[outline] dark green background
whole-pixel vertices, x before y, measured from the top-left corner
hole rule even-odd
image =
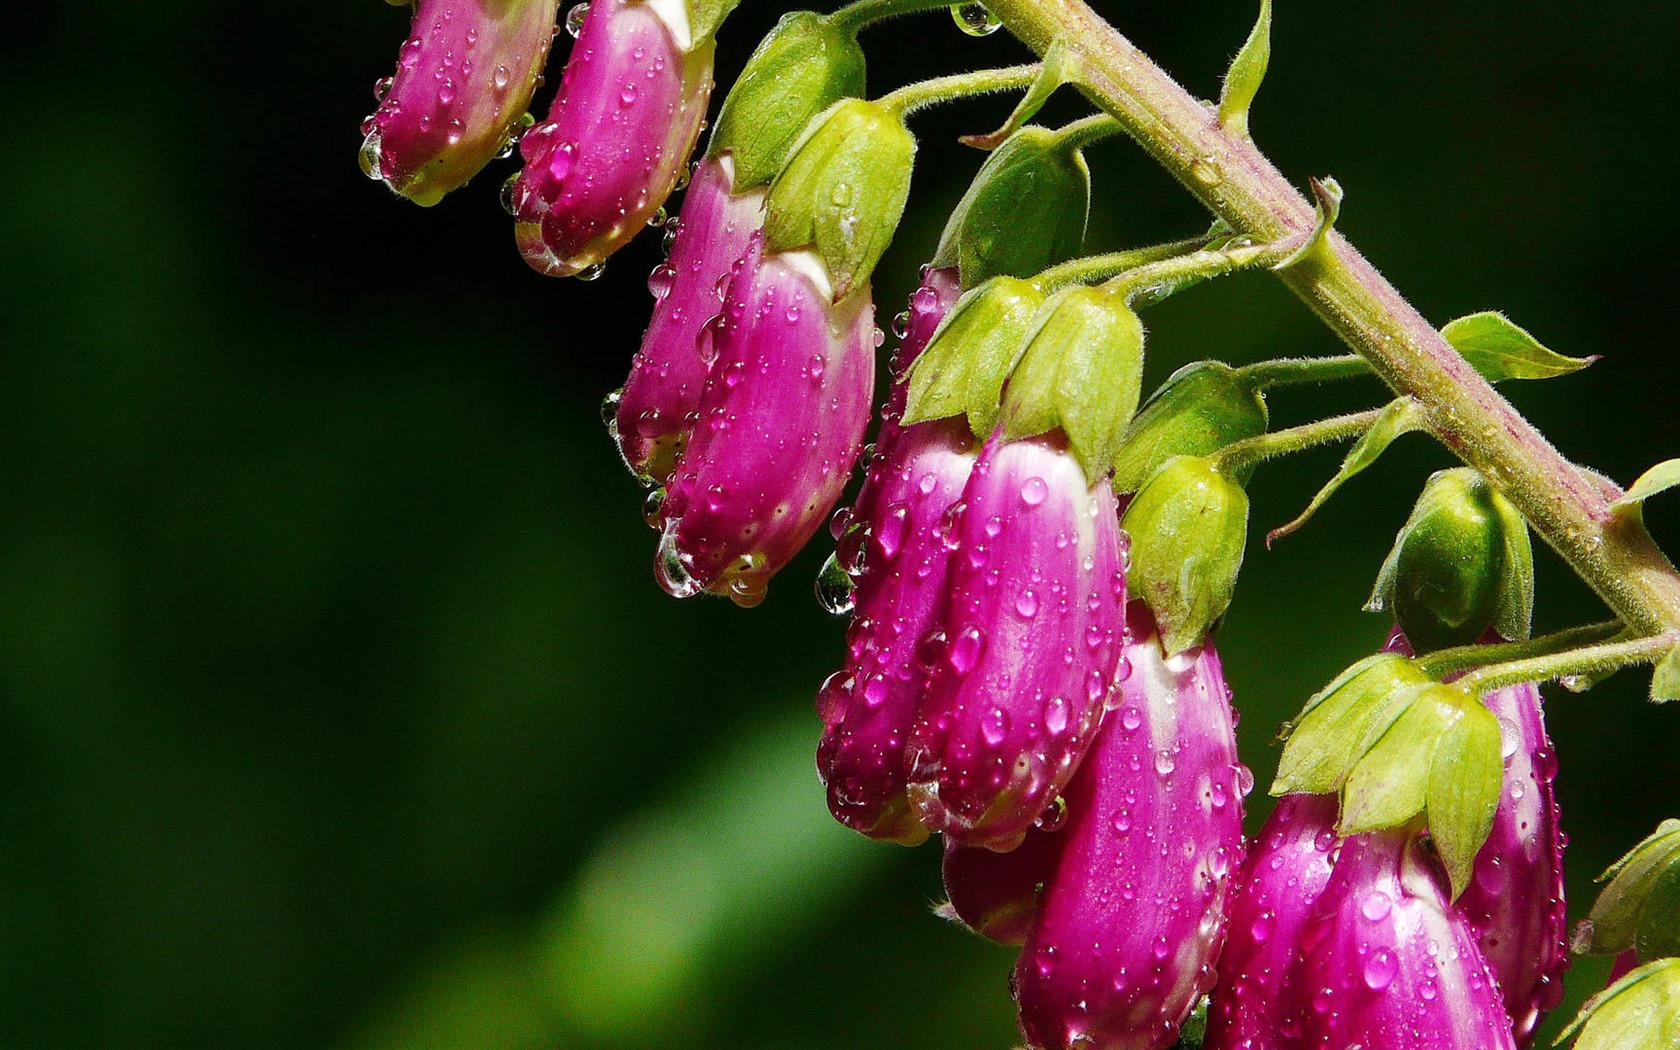
[[[814,689],[839,657],[842,631],[809,597],[819,550],[790,567],[758,611],[668,599],[654,588],[639,496],[600,428],[595,405],[621,381],[650,303],[642,282],[658,250],[644,237],[592,284],[543,280],[518,261],[495,193],[507,163],[429,212],[395,199],[356,170],[357,127],[406,30],[406,14],[376,1],[287,4],[165,2],[34,5],[10,16],[0,66],[6,130],[0,319],[0,1044],[9,1047],[730,1047],[739,1050],[1009,1047],[1008,955],[930,918],[938,854],[871,845],[829,824],[812,766]],[[1624,482],[1680,448],[1675,418],[1673,101],[1680,9],[1664,3],[1286,1],[1278,5],[1273,70],[1253,119],[1257,137],[1293,179],[1333,173],[1348,191],[1342,226],[1433,320],[1499,306],[1561,352],[1606,355],[1587,374],[1507,391],[1570,454]],[[1446,457],[1414,436],[1274,552],[1257,545],[1220,641],[1242,713],[1245,756],[1267,783],[1276,725],[1337,669],[1378,644],[1386,624],[1357,608],[1418,483]],[[1633,672],[1584,696],[1553,695],[1575,914],[1591,900],[1590,876],[1677,807],[1672,786],[1680,710],[1648,707]],[[1151,380],[1189,359],[1334,352],[1332,337],[1266,277],[1198,289],[1152,312]],[[879,275],[882,320],[896,312],[977,158],[950,140],[1001,118],[998,100],[926,117],[913,211]],[[1194,89],[1211,95],[1253,12],[1248,2],[1109,3],[1107,13]],[[1092,244],[1107,248],[1198,231],[1205,216],[1125,143],[1092,149],[1097,195]],[[1003,36],[972,42],[939,14],[869,34],[876,87],[1019,54]],[[1336,463],[1324,453],[1261,470],[1253,488],[1256,525],[1285,521]],[[1542,628],[1603,615],[1549,554],[1539,565]],[[1376,402],[1368,382],[1272,399],[1279,422]],[[753,0],[724,29],[720,73],[730,75],[778,11]],[[1680,503],[1661,498],[1647,516],[1680,549]],[[1581,995],[1602,981],[1602,964],[1580,963],[1572,988]]]

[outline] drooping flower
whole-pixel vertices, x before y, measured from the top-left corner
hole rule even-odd
[[[1516,1046],[1494,974],[1483,957],[1470,924],[1449,905],[1444,876],[1412,830],[1398,828],[1352,836],[1341,843],[1332,876],[1304,930],[1298,971],[1283,993],[1287,1011],[1282,1031],[1297,1032],[1302,1050],[1342,1050],[1357,1045],[1369,1050],[1507,1050]]]
[[[415,7],[411,33],[402,46],[395,75],[379,82],[379,107],[362,125],[361,165],[368,177],[385,182],[392,190],[426,207],[465,183],[508,145],[530,101],[554,35],[557,0],[419,0]]]
[[[787,563],[819,528],[838,498],[861,448],[871,403],[875,332],[867,285],[836,303],[823,262],[809,251],[766,253],[761,237],[755,237],[734,278],[710,341],[713,354],[699,408],[700,417],[658,512],[662,530],[655,571],[666,592],[685,597],[704,589],[749,606],[762,600],[769,578]]]
[[[534,269],[551,276],[574,276],[598,265],[648,223],[674,189],[697,140],[712,85],[713,41],[692,42],[686,3],[657,3],[652,0],[594,0],[589,6],[547,118],[524,135],[519,148],[525,165],[511,191],[516,239],[523,257]]]
[[[627,464],[637,473],[659,483],[668,478],[696,420],[711,350],[702,344],[712,337],[707,325],[721,311],[720,285],[726,283],[732,266],[745,254],[753,234],[762,228],[763,190],[733,193],[733,162],[726,156],[708,158],[698,166],[687,191],[669,260],[653,273],[648,283],[656,298],[653,314],[615,409],[613,433]]]
[[[987,443],[963,492],[943,617],[944,653],[935,661],[907,751],[910,796],[928,826],[959,842],[1003,850],[1013,848],[1068,783],[1095,734],[1118,671],[1122,645],[1125,581],[1115,500],[1106,478],[1091,482],[1059,433],[1011,442],[996,434]]]
[[[1039,894],[1060,854],[1067,814],[1065,804],[1047,812],[1050,819],[1028,832],[1022,844],[1007,853],[946,841],[941,873],[948,901],[938,910],[942,916],[962,923],[976,933],[1001,944],[1022,945],[1028,939],[1037,911]]]
[[[1297,794],[1283,797],[1253,843],[1239,872],[1229,912],[1229,934],[1218,964],[1218,982],[1211,995],[1205,1050],[1281,1050],[1294,1045],[1280,1027],[1286,1018],[1286,992],[1293,978],[1305,927],[1333,872],[1337,804],[1335,796]]]
[[[1218,657],[1209,643],[1167,659],[1143,603],[1134,602],[1119,701],[1066,794],[1067,820],[1054,869],[1046,878],[1035,921],[1014,972],[1022,1033],[1037,1050],[1153,1050],[1171,1045],[1192,1005],[1213,984],[1213,966],[1225,934],[1225,913],[1234,872],[1241,860],[1242,798],[1253,782],[1237,759],[1232,715]]]

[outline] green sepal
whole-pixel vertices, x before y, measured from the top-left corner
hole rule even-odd
[[[1166,462],[1137,492],[1120,523],[1132,539],[1128,587],[1148,605],[1159,627],[1162,645],[1169,656],[1201,643],[1229,606],[1245,551],[1249,499],[1242,487],[1206,458],[1181,455]]]
[[[734,160],[734,193],[768,184],[783,167],[792,149],[816,116],[841,99],[865,95],[865,57],[854,36],[834,28],[828,19],[810,11],[795,11],[785,15],[758,45],[723,102],[707,151],[710,156],[729,150]]]
[[[1645,499],[1680,484],[1680,459],[1670,459],[1657,464],[1645,472],[1618,498],[1611,502],[1611,510],[1619,512],[1637,511]]]
[[[1425,686],[1414,692],[1397,718],[1354,764],[1343,788],[1338,833],[1344,836],[1402,825],[1425,810],[1435,753],[1445,734],[1462,718],[1466,710],[1463,694],[1445,686]]]
[[[1333,251],[1329,237],[1339,216],[1341,205],[1344,199],[1344,192],[1334,178],[1309,178],[1309,187],[1315,199],[1316,211],[1315,226],[1304,244],[1272,268],[1278,272],[1308,262],[1321,266],[1331,261]]]
[[[1443,338],[1490,383],[1510,379],[1528,380],[1549,378],[1579,371],[1595,362],[1598,357],[1574,358],[1558,354],[1545,347],[1529,333],[1498,312],[1488,311],[1465,316],[1450,322],[1440,330]]]
[[[981,437],[989,435],[997,420],[1002,387],[1020,352],[1021,344],[1044,297],[1035,284],[1012,277],[996,277],[965,294],[940,325],[911,369],[904,421],[905,425],[965,414],[972,432]]]
[[[1252,385],[1241,380],[1236,370],[1220,362],[1201,360],[1180,368],[1155,392],[1126,430],[1114,462],[1114,487],[1117,492],[1135,492],[1166,460],[1178,455],[1206,456],[1233,442],[1264,433],[1269,422],[1265,399]]]
[[[1456,900],[1470,882],[1476,856],[1491,829],[1500,797],[1504,773],[1500,724],[1496,715],[1479,702],[1462,705],[1462,717],[1445,731],[1436,747],[1430,768],[1425,803],[1429,832],[1449,876],[1452,898]]]
[[[1379,653],[1356,662],[1310,699],[1294,723],[1286,727],[1287,739],[1270,792],[1274,796],[1295,793],[1327,794],[1342,789],[1349,772],[1368,747],[1392,725],[1414,693],[1431,682],[1411,661],[1397,653]]]
[[[833,282],[836,303],[866,282],[894,234],[907,199],[916,146],[900,115],[879,103],[852,98],[837,102],[815,118],[772,184],[766,203],[765,248],[769,252],[811,249],[823,260]]]
[[[1241,49],[1231,62],[1224,80],[1218,110],[1218,118],[1222,127],[1239,138],[1250,138],[1248,115],[1251,105],[1261,86],[1267,71],[1270,56],[1271,0],[1261,0],[1260,11],[1256,23]]]
[[[1032,126],[1017,130],[989,155],[948,220],[931,265],[938,267],[958,266],[961,286],[971,288],[996,275],[1029,277],[1054,264],[1078,254],[1084,242],[1090,199],[1090,174],[1083,155],[1048,129]]]
[[[1076,286],[1060,290],[1045,300],[1022,342],[1020,359],[1008,381],[1001,418],[1006,438],[1013,440],[1061,429],[1089,478],[1095,479],[1108,474],[1126,427],[1137,407],[1141,391],[1144,339],[1142,322],[1117,294],[1103,288]]]
[[[1641,941],[1653,946],[1666,943],[1672,954],[1680,954],[1674,942],[1680,938],[1680,912],[1673,911],[1676,880],[1680,880],[1680,820],[1669,819],[1598,877],[1598,882],[1609,882],[1599,894],[1574,946],[1578,953],[1609,954],[1639,947]],[[1640,951],[1641,960],[1655,957]],[[1666,890],[1659,894],[1658,889],[1666,884]]]
[[[1650,962],[1631,971],[1607,988],[1589,997],[1576,1016],[1554,1041],[1555,1047],[1578,1033],[1573,1050],[1671,1050],[1680,1043],[1680,958],[1666,958]]]
[[[1491,626],[1511,641],[1528,637],[1533,583],[1532,551],[1524,521],[1507,500],[1479,474],[1468,468],[1456,468],[1431,475],[1382,567],[1366,609],[1372,611],[1391,610],[1417,653],[1476,643]]]
[[[1405,434],[1423,429],[1422,409],[1418,402],[1409,397],[1401,397],[1386,405],[1373,425],[1350,449],[1337,473],[1317,492],[1308,505],[1295,519],[1269,532],[1266,538],[1268,547],[1275,541],[1299,530],[1343,484],[1372,465],[1397,438]]]
[[[1650,690],[1650,699],[1656,702],[1668,702],[1680,700],[1680,646],[1676,646],[1654,666]]]
[[[741,0],[687,0],[689,40],[684,42],[690,50],[711,41],[727,17],[739,4]]]

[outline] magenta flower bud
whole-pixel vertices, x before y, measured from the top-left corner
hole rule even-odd
[[[1281,1050],[1294,1045],[1281,1030],[1286,1017],[1286,992],[1294,976],[1303,931],[1333,872],[1337,802],[1336,796],[1297,794],[1283,797],[1251,847],[1239,874],[1229,913],[1229,934],[1218,964],[1218,983],[1212,994],[1204,1050]]]
[[[936,659],[907,750],[909,793],[928,827],[964,844],[1012,850],[1067,784],[1092,740],[1115,682],[1123,642],[1125,581],[1115,498],[1106,479],[1091,484],[1059,431],[1010,442],[995,434],[987,443],[963,492],[953,533],[948,602],[942,620],[944,652]]]
[[[1213,982],[1213,966],[1225,936],[1227,900],[1242,851],[1242,800],[1253,780],[1237,759],[1232,712],[1218,656],[1209,643],[1164,658],[1153,624],[1138,602],[1118,701],[1065,796],[1068,814],[1060,858],[1044,886],[1036,921],[1014,971],[1022,1034],[1036,1050],[1157,1050],[1172,1044],[1187,1013]]]
[[[410,35],[402,47],[396,74],[375,86],[381,103],[361,127],[364,137],[360,158],[364,173],[419,204],[429,206],[465,183],[508,145],[529,104],[554,33],[557,0],[418,0]]]
[[[667,479],[693,428],[708,367],[702,340],[711,338],[706,325],[721,311],[720,287],[727,281],[732,266],[746,254],[752,235],[762,228],[764,189],[733,194],[733,164],[727,154],[709,157],[698,165],[686,194],[669,257],[648,279],[655,300],[654,311],[617,404],[612,433],[626,462],[635,473],[659,483]]]
[[[1040,829],[1035,827],[1015,850],[1005,853],[946,841],[942,874],[948,902],[938,910],[942,916],[962,923],[976,933],[1001,944],[1020,945],[1026,941],[1037,913],[1038,894],[1060,855],[1063,836],[1057,832],[1065,822],[1065,808],[1058,807]]]
[[[1448,903],[1445,881],[1433,860],[1422,855],[1418,837],[1404,828],[1357,835],[1342,842],[1331,879],[1303,933],[1301,963],[1286,996],[1293,1019],[1284,1023],[1285,1031],[1299,1030],[1299,1046],[1308,1050],[1340,1050],[1357,1045],[1367,1050],[1510,1050],[1516,1046],[1495,978],[1477,944],[1474,930]]]
[[[867,286],[836,303],[825,267],[811,252],[764,253],[762,237],[755,236],[733,279],[710,344],[713,357],[701,397],[700,417],[659,510],[662,532],[655,572],[665,591],[681,598],[707,589],[748,607],[762,600],[769,578],[789,561],[822,524],[847,481],[860,450],[872,400],[875,328]]]
[[[516,221],[516,239],[523,257],[534,269],[551,276],[573,276],[597,266],[645,226],[674,189],[698,138],[712,84],[713,41],[690,46],[686,4],[680,0],[594,0],[589,7],[546,120],[532,128],[521,140],[520,153],[526,164],[514,183],[510,202]]]
[[[1473,878],[1454,905],[1476,932],[1480,948],[1494,972],[1520,1048],[1529,1045],[1540,1020],[1562,1000],[1562,976],[1568,964],[1562,851],[1564,842],[1553,784],[1556,773],[1556,756],[1545,731],[1540,693],[1533,684],[1497,689],[1482,699],[1500,720],[1504,749],[1504,786],[1488,839],[1475,858]]]
[[[961,498],[976,459],[976,443],[960,420],[945,420],[908,427],[871,466],[872,512],[859,533],[843,537],[850,544],[862,543],[862,571],[857,581],[847,667],[831,686],[845,683],[845,703],[826,720],[817,758],[832,814],[842,823],[872,837],[914,844],[927,837],[927,830],[907,799],[904,751],[926,683],[929,661],[940,654],[935,632],[949,576],[949,508]]]

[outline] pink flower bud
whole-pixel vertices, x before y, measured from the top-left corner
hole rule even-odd
[[[1337,802],[1336,796],[1296,794],[1283,797],[1252,845],[1239,873],[1229,912],[1229,934],[1218,964],[1218,985],[1212,992],[1204,1050],[1280,1050],[1294,1046],[1279,1029],[1286,1016],[1284,993],[1293,977],[1304,929],[1333,872]]]
[[[673,190],[698,137],[712,84],[713,42],[690,47],[685,4],[640,0],[595,0],[590,5],[547,118],[524,135],[519,150],[526,164],[511,192],[517,244],[531,267],[550,276],[572,276],[599,264],[644,227]]]
[[[733,265],[746,254],[752,235],[762,228],[764,190],[752,190],[738,196],[732,192],[732,162],[727,155],[706,158],[698,167],[685,196],[668,261],[654,270],[648,285],[655,298],[653,313],[616,408],[614,435],[627,464],[638,474],[662,483],[668,477],[696,419],[707,368],[702,340],[711,338],[707,324],[720,313],[723,290]]]
[[[1507,1050],[1516,1046],[1495,978],[1482,955],[1471,927],[1448,903],[1444,877],[1432,859],[1422,855],[1419,837],[1403,828],[1357,835],[1342,842],[1331,878],[1301,936],[1302,954],[1297,973],[1285,992],[1287,1017],[1282,1030],[1298,1034],[1302,1050],[1342,1050],[1357,1045],[1369,1050]]]
[[[939,910],[941,914],[964,924],[976,933],[1001,944],[1024,945],[1037,913],[1038,894],[1060,855],[1066,814],[1058,808],[1045,828],[1032,829],[1017,849],[1006,853],[946,841],[942,872],[948,903]]]
[[[361,162],[365,173],[419,204],[429,206],[465,183],[510,143],[510,138],[529,104],[554,31],[557,0],[418,0],[410,36],[402,46],[395,76],[379,84],[380,105],[364,123]]]
[[[1540,693],[1533,684],[1497,689],[1482,700],[1500,719],[1505,753],[1504,786],[1488,839],[1476,857],[1473,878],[1454,905],[1477,933],[1478,942],[1498,981],[1518,1046],[1529,1046],[1539,1021],[1561,1001],[1563,972],[1567,968],[1566,915],[1562,859],[1563,841],[1553,784],[1557,762],[1545,730]]]
[[[1044,886],[1035,923],[1014,972],[1022,1035],[1038,1050],[1153,1050],[1171,1045],[1194,1002],[1213,982],[1213,965],[1225,935],[1225,911],[1234,871],[1241,860],[1242,797],[1253,782],[1237,759],[1232,715],[1218,657],[1208,643],[1166,659],[1139,602],[1117,707],[1106,715],[1102,731],[1065,795],[1068,815],[1059,857]]]
[[[954,511],[949,597],[942,619],[945,652],[936,659],[907,750],[909,793],[928,827],[964,844],[1011,850],[1067,784],[1092,740],[1113,687],[1121,656],[1125,581],[1115,499],[1106,478],[1091,484],[1059,431],[1034,438],[1008,442],[996,433],[987,443]]]
[[[809,251],[764,254],[762,238],[757,236],[738,265],[709,345],[713,353],[699,408],[699,421],[678,464],[660,511],[662,534],[655,570],[663,588],[681,598],[705,589],[748,607],[761,601],[769,578],[789,561],[822,524],[849,477],[861,447],[872,400],[875,330],[867,286],[836,304],[824,265]]]

